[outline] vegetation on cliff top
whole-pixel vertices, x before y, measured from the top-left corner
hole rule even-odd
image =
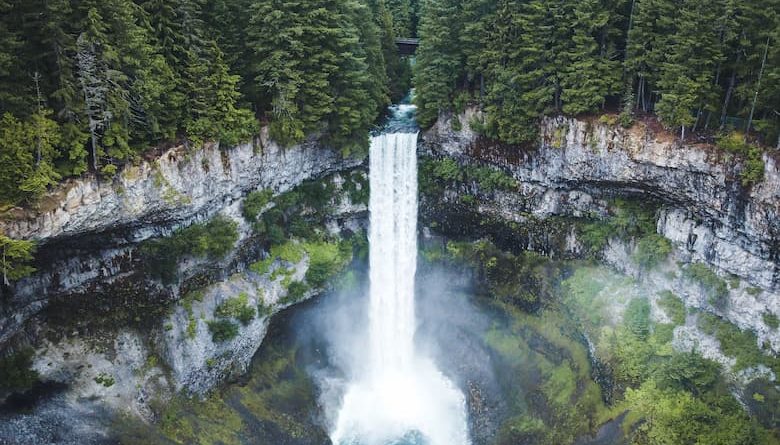
[[[419,31],[421,39],[414,79],[421,126],[431,125],[440,112],[457,109],[456,101],[466,92],[487,111],[487,121],[481,126],[487,135],[513,144],[533,141],[537,136],[538,120],[545,115],[562,113],[570,115],[620,108],[622,124],[629,123],[633,114],[654,112],[668,128],[706,130],[734,128],[749,132],[770,146],[780,143],[780,117],[777,106],[780,101],[780,7],[776,0],[745,2],[694,0],[616,0],[604,2],[568,0],[562,2],[497,0],[433,0],[422,3]]]
[[[345,152],[366,147],[369,129],[390,99],[402,97],[408,89],[408,66],[400,59],[394,40],[397,32],[406,32],[411,24],[407,17],[398,28],[391,12],[408,15],[409,1],[357,0],[280,1],[276,0],[220,0],[207,3],[193,0],[31,0],[0,3],[0,205],[32,202],[60,178],[92,171],[111,176],[125,162],[137,160],[150,145],[182,141],[193,147],[206,140],[217,140],[227,145],[247,140],[257,132],[258,120],[270,121],[271,136],[285,144],[300,142],[307,134],[318,133],[326,142]]]

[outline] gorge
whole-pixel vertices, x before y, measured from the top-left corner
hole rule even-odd
[[[780,15],[777,0],[514,1],[510,0],[26,0],[0,0],[0,396],[0,445],[780,445]]]

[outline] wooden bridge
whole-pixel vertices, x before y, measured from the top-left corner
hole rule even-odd
[[[413,38],[397,38],[395,42],[399,50],[399,54],[403,56],[407,56],[414,55],[421,40]]]

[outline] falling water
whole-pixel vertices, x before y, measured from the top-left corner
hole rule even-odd
[[[335,445],[422,445],[465,445],[469,443],[467,428],[465,402],[462,393],[426,358],[414,353],[415,320],[414,305],[414,285],[417,251],[417,180],[416,133],[392,133],[372,137],[370,152],[370,267],[369,350],[366,355],[368,362],[364,374],[357,377],[347,388],[332,436]]]

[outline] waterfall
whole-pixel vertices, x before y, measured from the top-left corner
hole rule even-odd
[[[377,373],[383,370],[410,366],[413,355],[414,319],[414,279],[416,271],[417,245],[416,231],[417,219],[417,194],[416,133],[398,133],[373,137],[370,154],[370,229],[369,233],[370,295],[369,331],[372,372]]]
[[[366,371],[347,386],[331,437],[334,445],[469,445],[465,400],[462,394],[435,366],[430,360],[415,353],[414,346],[415,321],[414,296],[417,250],[417,158],[416,149],[417,133],[392,133],[372,137],[370,152],[370,269],[369,336]]]

